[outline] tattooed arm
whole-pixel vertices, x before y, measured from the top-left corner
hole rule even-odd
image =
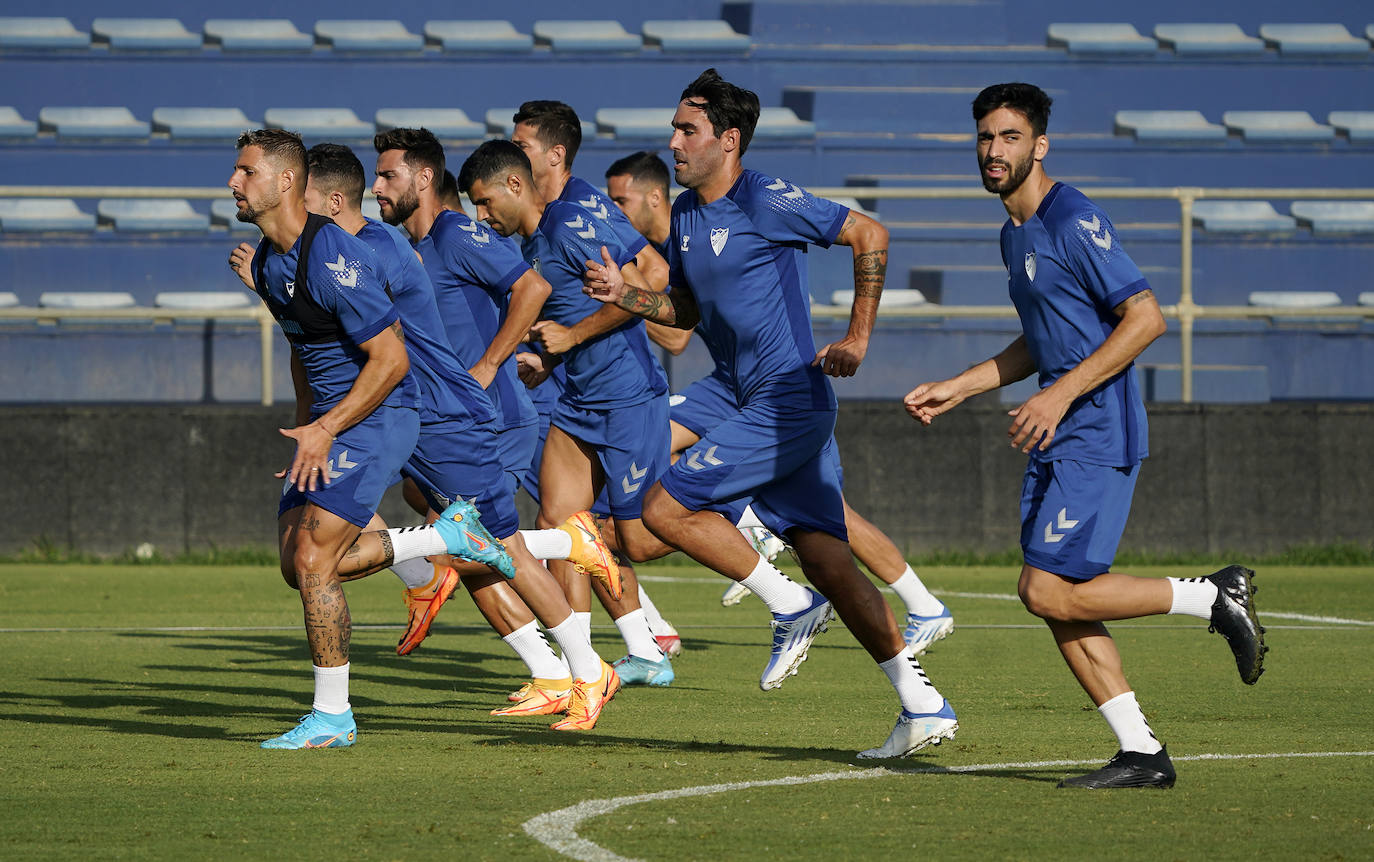
[[[854,375],[865,357],[886,275],[888,249],[888,231],[870,217],[851,211],[834,243],[851,247],[854,255],[854,297],[847,334],[842,340],[826,345],[819,350],[813,364],[821,366],[827,375],[846,377]]]
[[[628,283],[604,246],[602,251],[603,263],[587,261],[584,276],[584,292],[595,299],[610,304],[655,323],[686,330],[694,328],[699,320],[699,310],[692,294],[680,285],[673,286],[665,294]]]

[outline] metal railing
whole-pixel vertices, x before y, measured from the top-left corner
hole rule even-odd
[[[1160,306],[1165,317],[1179,320],[1182,402],[1193,401],[1193,346],[1194,322],[1199,319],[1333,319],[1374,317],[1374,307],[1348,307],[1296,308],[1265,306],[1202,306],[1194,301],[1193,254],[1193,208],[1197,200],[1284,199],[1337,200],[1374,199],[1374,188],[1343,189],[1325,188],[1214,188],[1192,187],[1154,188],[1105,187],[1080,189],[1092,199],[1176,200],[1179,204],[1180,298],[1176,304]],[[259,305],[251,309],[193,310],[142,308],[76,310],[48,308],[0,308],[0,319],[28,319],[32,320],[128,318],[138,320],[205,319],[250,320],[260,325],[262,358],[262,404],[272,405],[271,370],[274,319]],[[189,187],[136,188],[113,186],[0,186],[0,197],[63,198],[221,199],[227,195],[225,188]],[[852,187],[811,187],[807,190],[821,197],[860,197],[865,199],[988,200],[992,196],[980,188],[890,188],[860,186]],[[931,305],[884,309],[883,318],[1009,318],[1017,316],[1012,306]],[[813,305],[812,317],[831,319],[848,317],[849,309],[839,306]]]

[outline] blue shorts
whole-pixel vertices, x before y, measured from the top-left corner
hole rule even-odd
[[[512,498],[532,466],[538,463],[535,459],[537,449],[541,446],[542,436],[539,422],[500,430],[497,435],[499,461],[505,474],[502,480],[502,486]]]
[[[607,409],[586,409],[559,402],[551,424],[594,450],[604,473],[604,510],[619,520],[640,519],[643,500],[649,489],[668,466],[671,437],[668,415],[668,397],[661,395],[637,405]]]
[[[718,422],[667,471],[659,482],[672,497],[688,509],[720,511],[722,503],[737,503],[749,496],[762,521],[780,535],[794,528],[810,532],[823,532],[847,541],[838,450],[833,439],[836,411],[804,409],[760,399]]]
[[[1110,570],[1127,520],[1140,464],[1122,468],[1089,464],[1071,460],[1031,461],[1028,465],[1023,483],[1021,502],[1022,527],[1021,544],[1026,564],[1047,572],[1079,580],[1087,580]]]
[[[360,528],[366,526],[401,467],[415,450],[419,434],[419,414],[414,408],[381,406],[364,419],[339,434],[330,448],[328,467],[330,482],[312,491],[300,491],[288,480],[284,483],[277,517],[290,510],[311,503],[344,519]]]
[[[414,480],[434,512],[441,512],[459,497],[476,505],[484,526],[497,538],[508,538],[519,529],[519,521],[512,490],[506,480],[506,473],[500,459],[500,435],[490,426],[469,426],[458,431],[446,430],[443,424],[422,426],[417,446],[400,473]]]
[[[670,396],[670,419],[700,437],[704,436],[707,431],[736,413],[739,409],[724,380],[716,371],[709,375],[694,382],[680,393]]]

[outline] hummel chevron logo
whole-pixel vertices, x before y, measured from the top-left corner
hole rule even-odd
[[[1066,533],[1074,528],[1079,524],[1078,520],[1068,519],[1065,508],[1061,508],[1055,522],[1045,524],[1044,539],[1045,543],[1056,543],[1061,541]],[[1053,529],[1057,526],[1061,533],[1055,533]]]
[[[580,216],[573,220],[563,223],[574,230],[580,238],[590,239],[595,237],[595,229]]]
[[[337,461],[337,469],[335,459],[328,460],[326,471],[330,480],[337,479],[343,475],[343,471],[351,468],[357,466],[357,462],[348,461],[348,450],[342,450],[339,454]]]
[[[688,459],[688,466],[693,470],[698,471],[704,469],[708,466],[718,466],[724,464],[725,462],[715,457],[718,446],[714,445],[704,452],[694,451]]]
[[[599,219],[603,221],[608,219],[609,213],[604,204],[594,197],[590,197],[584,200],[579,200],[578,203],[588,210]]]
[[[356,268],[350,268],[346,262],[343,255],[339,254],[335,263],[326,263],[326,268],[335,273],[337,279],[341,285],[351,288],[356,286],[358,273]]]
[[[628,475],[622,478],[622,489],[627,494],[631,494],[639,490],[647,473],[647,468],[638,468],[636,463],[632,462],[630,466]],[[631,484],[630,479],[636,480],[634,484]]]
[[[768,185],[764,188],[774,191],[779,191],[789,188],[792,189],[781,197],[794,200],[803,197],[805,193],[797,186],[780,179],[775,179],[774,183]]]
[[[1078,220],[1078,224],[1083,228],[1089,232],[1090,237],[1095,244],[1105,251],[1110,249],[1112,244],[1112,239],[1110,234],[1106,229],[1102,228],[1098,217],[1095,213],[1090,221]]]
[[[460,224],[460,229],[473,235],[474,241],[483,244],[488,244],[491,238],[489,233],[481,230],[476,223]]]

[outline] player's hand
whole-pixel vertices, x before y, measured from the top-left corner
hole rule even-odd
[[[616,304],[625,296],[627,289],[621,270],[609,253],[606,247],[601,246],[602,263],[597,263],[590,260],[585,261],[586,269],[583,276],[584,293],[601,302]]]
[[[256,251],[254,247],[246,243],[241,243],[231,251],[229,257],[229,266],[250,290],[255,289],[251,263]]]
[[[543,344],[547,352],[552,355],[560,355],[577,346],[579,342],[574,337],[571,329],[551,320],[538,321],[531,329],[531,334]]]
[[[847,335],[844,339],[823,346],[817,353],[812,365],[821,367],[825,374],[838,377],[849,377],[856,373],[866,354],[867,340]]]
[[[949,411],[965,399],[963,392],[950,380],[923,383],[909,392],[903,399],[903,406],[911,417],[926,426],[931,425],[935,417]]]
[[[540,354],[531,352],[521,352],[516,354],[517,372],[520,379],[527,387],[532,389],[543,383],[549,376],[551,371]]]
[[[488,389],[491,385],[499,369],[499,366],[492,366],[485,362],[480,361],[469,370],[469,374],[481,385],[483,389]]]
[[[296,450],[290,467],[275,474],[278,479],[286,478],[289,483],[296,485],[298,491],[314,491],[329,484],[329,453],[334,438],[330,431],[323,427],[318,420],[292,429],[279,429],[279,433],[296,441]]]
[[[1028,453],[1034,448],[1043,451],[1047,450],[1053,441],[1057,427],[1071,403],[1059,396],[1052,386],[1039,391],[1020,406],[1007,414],[1015,418],[1008,431],[1012,447],[1021,449],[1022,453]]]

